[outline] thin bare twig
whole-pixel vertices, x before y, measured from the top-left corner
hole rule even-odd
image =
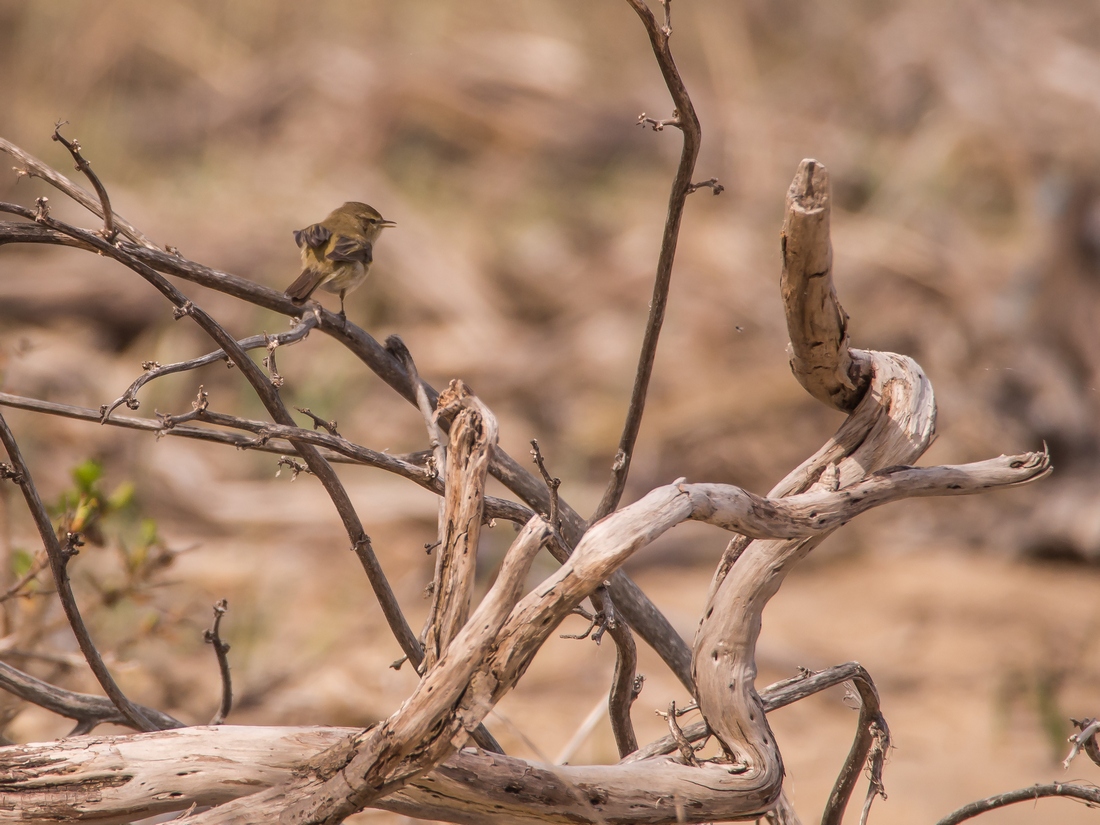
[[[1100,788],[1072,784],[1053,783],[1049,784],[1039,784],[993,796],[968,804],[940,820],[936,825],[955,825],[991,810],[1024,801],[1032,801],[1046,797],[1062,797],[1082,801],[1091,807],[1100,806]]]
[[[218,725],[222,724],[232,709],[233,695],[228,653],[231,646],[220,637],[220,627],[221,621],[228,609],[227,600],[222,599],[213,606],[214,618],[212,627],[204,632],[204,641],[213,646],[217,659],[221,678],[222,690],[221,702],[218,710],[208,724],[212,725]]]
[[[558,492],[561,482],[560,478],[552,477],[546,467],[544,458],[539,447],[537,439],[531,439],[530,443],[532,447],[531,455],[547,487],[550,505],[547,517],[552,528],[556,531],[560,530],[561,524],[559,509],[559,497]]]
[[[701,188],[710,188],[715,197],[723,192],[725,187],[718,182],[717,178],[713,177],[709,179],[701,182],[689,184],[688,190],[689,194],[695,192]]]
[[[75,720],[77,725],[70,735],[86,734],[100,724],[109,723],[134,727],[133,723],[108,698],[69,691],[40,680],[0,661],[0,689],[56,714]],[[165,730],[183,727],[183,723],[155,709],[135,704],[144,717],[155,723],[155,729]]]
[[[276,356],[275,351],[281,344],[277,336],[268,336],[265,332],[264,337],[267,354],[262,361],[263,366],[270,372],[270,380],[272,387],[279,389],[284,385],[285,379],[279,374],[276,361]]]
[[[686,737],[677,720],[678,714],[674,699],[669,705],[665,717],[671,734],[686,764],[698,767],[699,763],[692,745]]]
[[[851,680],[865,672],[858,663],[850,662],[815,673],[805,670],[795,677],[781,681],[767,687],[759,694],[765,711],[769,713],[819,692]],[[672,736],[666,736],[644,746],[621,761],[629,763],[655,756],[670,753],[678,747]],[[705,738],[708,734],[706,722],[697,722],[682,729],[687,740],[694,742]]]
[[[2,415],[0,415],[0,437],[16,475],[10,479],[21,488],[28,508],[31,513],[48,556],[58,595],[67,618],[86,661],[106,694],[131,726],[145,732],[162,729],[159,724],[152,721],[126,697],[112,677],[93,642],[80,613],[67,572],[68,561],[80,540],[78,536],[71,535],[66,547],[62,547],[13,434]]]
[[[309,466],[288,456],[281,456],[277,463],[276,477],[279,477],[284,466],[289,468],[292,474],[291,481],[296,481],[299,475],[303,473],[308,474],[313,474]]]
[[[337,422],[335,419],[331,420],[326,420],[315,414],[308,408],[297,407],[294,409],[312,419],[314,431],[320,428],[324,429],[332,436],[340,437],[337,427]]]
[[[822,825],[840,825],[847,805],[863,767],[874,749],[874,756],[878,761],[871,764],[871,782],[864,808],[865,816],[875,795],[880,794],[885,798],[881,780],[882,764],[889,742],[889,729],[881,713],[877,691],[871,678],[865,669],[858,665],[849,680],[855,685],[861,702],[856,734],[851,747],[832,790],[822,817]]]
[[[108,194],[104,186],[92,170],[90,164],[81,154],[81,146],[77,140],[68,140],[60,134],[60,128],[66,123],[60,120],[56,125],[51,139],[61,143],[68,150],[76,164],[76,169],[84,174],[92,184],[98,196],[104,224],[102,235],[107,241],[112,242],[118,234],[115,224]]]
[[[0,150],[14,158],[20,165],[15,167],[16,175],[41,179],[63,192],[97,216],[106,220],[101,201],[59,172],[5,139],[0,138]],[[159,251],[157,246],[131,224],[112,210],[112,220],[114,228],[134,243]]]
[[[867,759],[867,770],[869,781],[867,792],[858,825],[867,825],[870,809],[875,798],[880,797],[885,801],[887,797],[882,779],[886,755],[890,746],[889,733],[876,722],[871,723],[871,734],[873,738],[872,746]]]
[[[665,5],[666,20],[663,28],[643,0],[628,0],[641,20],[650,38],[652,49],[676,108],[674,120],[683,133],[683,146],[679,165],[672,185],[651,303],[629,407],[616,454],[611,467],[611,477],[605,492],[589,523],[595,523],[616,509],[624,491],[633,451],[637,440],[667,303],[680,225],[701,141],[701,128],[692,103],[669,49],[670,9]],[[643,115],[639,122],[644,124],[650,120]]]
[[[154,361],[143,362],[142,369],[146,371],[134,381],[118,399],[101,407],[101,423],[107,423],[113,411],[124,404],[128,409],[135,410],[141,406],[135,395],[146,384],[155,379],[167,375],[187,371],[220,361],[226,362],[227,366],[232,367],[234,363],[228,359],[224,350],[220,349],[194,359],[166,365],[161,365]],[[250,350],[269,345],[270,340],[278,340],[281,346],[304,339],[317,322],[314,316],[306,314],[290,331],[274,336],[263,334],[248,337],[237,342],[242,350]]]
[[[664,119],[658,119],[649,116],[644,112],[639,115],[636,125],[643,126],[650,126],[656,132],[660,132],[667,126],[672,126],[678,128],[684,128],[677,112],[672,118]]]

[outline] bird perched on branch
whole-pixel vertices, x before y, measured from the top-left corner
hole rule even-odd
[[[295,303],[305,303],[317,288],[339,294],[341,303],[340,317],[345,317],[344,304],[345,295],[359,286],[367,277],[373,258],[373,246],[384,228],[396,226],[395,222],[384,219],[376,209],[364,203],[348,202],[332,212],[323,221],[294,232],[295,240],[300,249],[303,268],[301,275],[284,291]]]

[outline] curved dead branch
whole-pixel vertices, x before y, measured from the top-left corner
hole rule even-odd
[[[781,236],[783,267],[781,285],[790,337],[790,364],[795,377],[813,397],[844,412],[851,412],[866,390],[870,376],[869,363],[850,354],[847,325],[848,317],[839,302],[832,280],[832,251],[830,237],[830,184],[827,169],[815,160],[807,159],[802,162],[787,194],[787,211]]]

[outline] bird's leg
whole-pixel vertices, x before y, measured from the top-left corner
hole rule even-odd
[[[341,290],[339,294],[340,298],[341,308],[339,315],[343,326],[346,328],[347,321],[344,303],[345,295],[347,290]]]

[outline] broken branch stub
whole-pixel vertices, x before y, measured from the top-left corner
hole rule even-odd
[[[790,364],[795,377],[813,397],[843,412],[852,412],[867,388],[870,375],[869,364],[849,351],[847,326],[848,316],[839,302],[832,279],[832,250],[830,238],[830,188],[828,170],[814,159],[802,161],[787,194],[787,209],[781,237],[783,264],[781,287],[790,338]]]
[[[450,427],[450,443],[446,459],[444,506],[441,516],[440,534],[441,542],[437,552],[431,604],[424,645],[425,658],[423,668],[425,672],[435,664],[465,623],[469,613],[476,563],[477,548],[485,512],[485,489],[491,452],[497,441],[497,422],[490,410],[460,382],[453,382],[454,397],[449,406],[457,408]],[[439,398],[444,404],[451,393],[447,393]]]

